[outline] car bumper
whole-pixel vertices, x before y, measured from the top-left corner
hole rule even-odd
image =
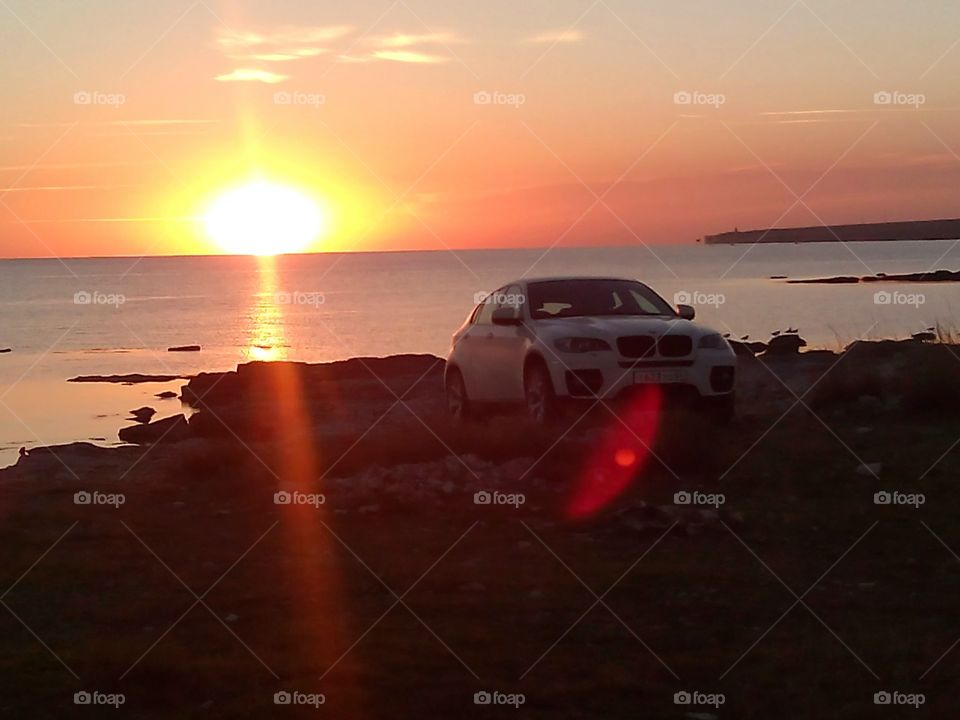
[[[632,360],[610,353],[567,354],[548,363],[556,394],[561,397],[611,399],[644,385],[657,385],[669,389],[695,389],[701,397],[724,396],[734,392],[736,369],[736,359],[732,352],[699,350],[694,358],[674,359]]]

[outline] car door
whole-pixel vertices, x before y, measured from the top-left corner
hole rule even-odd
[[[457,359],[464,381],[468,395],[473,401],[490,402],[496,394],[495,386],[497,382],[495,375],[495,366],[491,363],[490,350],[490,342],[493,336],[492,314],[496,307],[496,292],[487,296],[477,309],[470,324],[459,341]]]
[[[508,311],[522,323],[517,325],[491,325],[487,352],[492,368],[492,376],[494,384],[492,399],[498,402],[516,402],[523,399],[523,364],[530,334],[523,286],[515,284],[498,291],[495,297],[495,310]]]

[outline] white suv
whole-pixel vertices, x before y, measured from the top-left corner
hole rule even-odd
[[[718,333],[692,323],[694,308],[682,304],[675,309],[645,284],[629,279],[571,277],[516,281],[503,286],[481,301],[454,335],[445,371],[444,382],[448,410],[457,420],[468,416],[484,406],[523,404],[537,422],[549,419],[559,399],[613,399],[637,385],[657,384],[672,392],[689,395],[718,420],[727,421],[733,416],[736,357],[728,342]]]

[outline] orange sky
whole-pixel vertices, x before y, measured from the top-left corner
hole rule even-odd
[[[960,216],[954,193],[960,179],[960,90],[953,81],[960,66],[960,7],[954,3],[826,0],[714,2],[530,0],[524,3],[356,2],[170,2],[151,7],[100,0],[73,5],[47,0],[8,0],[0,12],[4,56],[0,139],[0,257],[219,253],[197,219],[219,191],[255,175],[295,186],[329,207],[333,228],[311,251],[692,242],[696,237],[732,228]]]

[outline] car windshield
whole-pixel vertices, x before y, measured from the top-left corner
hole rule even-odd
[[[647,286],[636,281],[604,279],[584,279],[531,282],[528,286],[528,298],[531,317],[537,319],[596,316],[626,316],[675,315],[674,311],[663,299]]]

